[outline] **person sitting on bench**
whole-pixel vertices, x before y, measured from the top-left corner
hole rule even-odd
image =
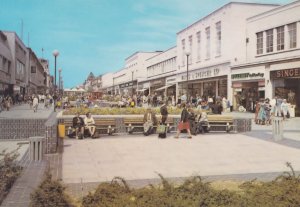
[[[80,117],[80,113],[78,112],[77,112],[75,117],[73,119],[73,127],[75,130],[75,135],[77,140],[79,136],[78,135],[79,130],[80,132],[80,138],[83,139],[84,131],[84,121],[82,117]]]
[[[148,109],[147,107],[147,111],[144,115],[144,120],[143,118],[144,126],[144,135],[147,136],[153,133],[153,126],[157,125],[157,119],[153,111],[152,112],[150,106]]]
[[[85,129],[88,129],[90,136],[93,137],[95,133],[95,122],[89,111],[86,115],[85,120],[84,118]]]

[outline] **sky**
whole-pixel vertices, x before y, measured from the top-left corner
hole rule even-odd
[[[56,48],[60,53],[57,59],[57,68],[61,68],[65,88],[73,87],[83,83],[90,72],[97,76],[105,73],[117,71],[124,67],[125,59],[137,51],[149,51],[166,50],[176,45],[176,33],[231,1],[227,0],[0,0],[0,30],[16,32],[26,45],[32,48],[38,57],[42,57],[49,60],[50,66],[50,74],[54,76],[54,58],[52,53]],[[241,2],[267,3],[284,4],[292,2],[292,0],[234,0]]]

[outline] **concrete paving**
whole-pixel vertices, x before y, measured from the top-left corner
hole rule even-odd
[[[186,135],[182,134],[180,139],[173,139],[174,134],[169,134],[167,139],[158,139],[156,134],[145,138],[143,135],[131,135],[108,137],[97,139],[88,139],[82,140],[66,139],[65,142],[62,165],[62,178],[65,183],[88,183],[110,181],[116,176],[120,176],[128,180],[135,180],[158,179],[157,173],[161,173],[165,178],[182,177],[186,177],[194,175],[207,176],[250,174],[261,174],[287,171],[286,162],[291,162],[296,171],[300,170],[300,127],[300,118],[295,118],[284,123],[285,129],[284,140],[277,142],[273,141],[271,132],[272,126],[267,126],[253,125],[253,131],[242,134],[212,133],[194,136],[193,139],[186,139]]]
[[[47,119],[53,111],[53,107],[51,108],[46,108],[42,105],[44,104],[39,104],[37,112],[34,112],[32,108],[31,110],[29,104],[23,104],[21,105],[15,105],[8,111],[4,111],[0,112],[0,119],[12,118],[17,119],[24,119],[30,118],[35,119],[33,118],[40,119]]]
[[[0,152],[6,151],[4,152],[8,153],[14,151],[15,151],[19,154],[18,155],[17,161],[20,161],[26,153],[28,151],[29,147],[29,141],[16,140],[4,141],[0,140]],[[0,154],[0,159],[2,158]]]

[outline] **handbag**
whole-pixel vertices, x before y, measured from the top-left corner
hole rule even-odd
[[[157,133],[161,134],[159,133],[165,133],[166,131],[166,126],[162,124],[161,124],[157,126],[157,131],[156,129]]]

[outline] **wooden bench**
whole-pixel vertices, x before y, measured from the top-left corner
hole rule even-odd
[[[115,119],[113,118],[94,118],[95,121],[96,131],[98,131],[100,135],[102,131],[103,132],[105,132],[101,134],[106,134],[111,135],[116,131],[115,127],[116,127]],[[73,123],[72,119],[64,119],[59,121],[60,124],[64,124],[65,126],[65,132],[67,135],[67,132],[70,126],[71,128],[73,127]]]
[[[235,127],[235,125],[233,123],[233,118],[232,116],[224,115],[208,115],[208,124],[202,126],[207,126],[209,131],[225,131],[228,133],[234,129]]]
[[[142,132],[143,130],[144,126],[143,117],[125,117],[124,119],[124,123],[127,129],[127,131],[130,135],[131,134],[134,132]],[[168,117],[166,122],[167,126],[167,132],[171,132],[171,129],[174,129],[174,121],[172,117]],[[161,116],[159,114],[157,117],[158,122],[162,121],[161,120]],[[142,130],[138,130],[134,131],[134,129],[142,129]],[[155,124],[154,128],[158,127]]]

